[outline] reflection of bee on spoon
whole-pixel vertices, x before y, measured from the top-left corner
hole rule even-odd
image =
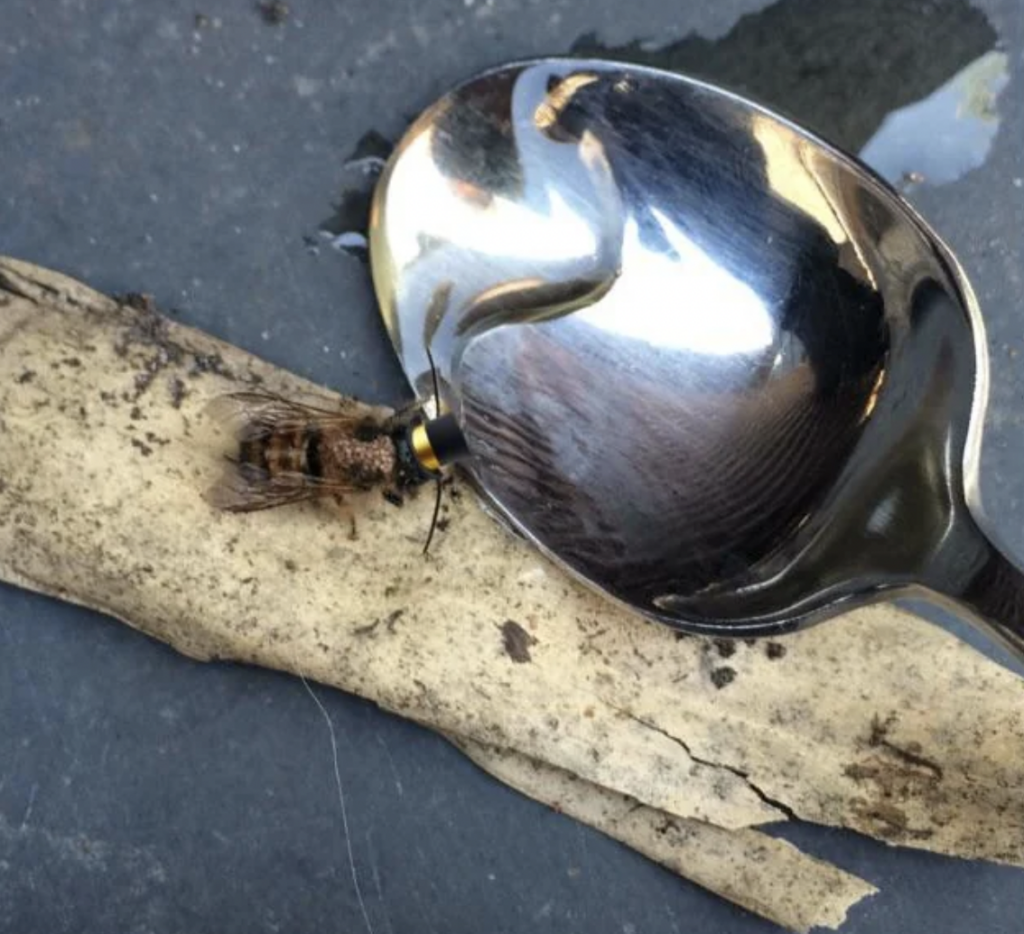
[[[387,499],[400,505],[404,494],[430,480],[439,483],[431,534],[436,524],[443,467],[466,454],[465,441],[451,413],[428,421],[418,408],[390,415],[352,400],[333,410],[302,403],[263,391],[244,391],[217,397],[210,403],[209,414],[232,432],[236,445],[220,478],[204,496],[214,507],[233,512],[250,512],[306,501],[330,498],[340,502],[347,495],[380,490]]]

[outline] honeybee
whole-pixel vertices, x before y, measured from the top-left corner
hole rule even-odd
[[[231,512],[249,512],[323,498],[343,499],[345,495],[380,490],[391,502],[400,503],[405,494],[424,483],[441,480],[443,467],[467,454],[465,443],[454,417],[450,413],[428,421],[418,407],[391,414],[349,399],[336,409],[326,409],[262,391],[245,391],[218,396],[208,405],[209,416],[232,432],[235,448],[228,453],[224,472],[204,496],[214,507]]]

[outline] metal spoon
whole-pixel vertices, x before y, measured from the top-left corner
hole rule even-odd
[[[917,593],[962,607],[1024,657],[1024,577],[981,529],[976,466],[988,387],[984,328],[972,290],[951,252],[900,197],[863,165],[785,118],[720,88],[657,70],[595,60],[547,59],[499,67],[462,84],[422,114],[398,146],[376,189],[370,234],[371,261],[382,312],[405,372],[420,397],[432,398],[431,357],[440,376],[442,403],[460,424],[471,453],[466,468],[497,515],[580,579],[644,615],[686,631],[730,636],[779,634],[869,602]]]

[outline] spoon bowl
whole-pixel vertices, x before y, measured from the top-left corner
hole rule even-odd
[[[463,464],[494,514],[582,581],[647,617],[689,632],[758,637],[793,630],[866,603],[915,593],[957,604],[1024,657],[1024,578],[982,530],[976,466],[987,394],[987,354],[982,320],[970,285],[950,250],[894,190],[861,163],[789,120],[731,92],[675,74],[599,60],[547,59],[501,66],[461,84],[422,114],[400,143],[377,184],[371,218],[370,255],[382,315],[416,395],[430,401],[435,366],[442,406],[456,417],[471,455]]]

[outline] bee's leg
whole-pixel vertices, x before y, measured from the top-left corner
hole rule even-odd
[[[420,400],[414,400],[407,403],[397,410],[387,419],[387,431],[390,433],[413,422],[418,417],[425,417],[423,411],[423,402]]]
[[[393,487],[391,488],[386,488],[383,492],[383,498],[392,505],[398,507],[402,507],[404,504],[404,497],[398,489]]]
[[[399,421],[403,421],[422,410],[423,404],[420,400],[414,400],[407,403],[395,412],[393,418]]]
[[[342,520],[347,520],[350,526],[349,539],[353,541],[358,540],[358,532],[355,512],[352,505],[345,498],[342,494],[334,494],[326,498],[333,506]]]
[[[352,542],[358,540],[358,533],[357,522],[355,512],[351,505],[349,504],[339,495],[337,499],[339,507],[342,509],[343,513],[347,515],[350,527],[349,534],[349,538]]]

